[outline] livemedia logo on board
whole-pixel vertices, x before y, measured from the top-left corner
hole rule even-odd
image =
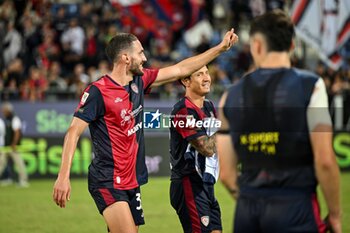
[[[155,129],[175,127],[184,128],[203,128],[201,127],[208,128],[221,128],[221,121],[213,117],[204,118],[198,121],[193,115],[170,115],[162,114],[158,109],[155,111],[144,111],[144,129]]]

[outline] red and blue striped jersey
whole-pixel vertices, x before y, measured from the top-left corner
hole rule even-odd
[[[154,82],[158,74],[158,70],[144,69],[144,76],[134,76],[133,80],[126,86],[121,86],[113,80],[107,75],[92,83],[86,88],[76,109],[74,116],[79,118],[89,123],[89,127],[94,150],[94,156],[89,169],[89,185],[98,188],[114,188],[122,190],[127,190],[132,189],[140,185],[147,183],[148,177],[145,161],[145,154],[143,128],[143,122],[144,94],[148,92],[152,83]]]

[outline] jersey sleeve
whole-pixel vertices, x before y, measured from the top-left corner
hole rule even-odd
[[[84,91],[81,97],[80,102],[77,107],[75,111],[74,116],[79,118],[83,120],[88,123],[90,123],[100,117],[103,116],[105,111],[104,106],[103,98],[101,94],[99,89],[95,86],[93,85],[89,85]]]
[[[5,125],[2,119],[0,117],[0,147],[4,145],[5,127]]]
[[[158,74],[159,69],[143,69],[144,74],[143,74],[142,78],[143,82],[143,85],[144,93],[146,93],[146,94],[150,92],[150,88],[151,84],[155,81]]]
[[[323,79],[319,78],[317,82],[315,83],[312,95],[311,96],[309,104],[307,108],[307,117],[308,127],[310,132],[314,130],[315,127],[319,124],[333,125],[332,124],[331,119],[328,108],[328,98],[325,85]]]
[[[18,116],[14,116],[12,120],[12,124],[11,126],[13,130],[16,130],[21,129],[22,126],[21,121]]]
[[[203,135],[206,135],[206,130],[202,127],[196,127],[196,121],[201,120],[199,116],[195,110],[190,108],[183,108],[176,113],[173,119],[173,125],[175,126],[176,130],[182,137],[188,141],[190,141]]]

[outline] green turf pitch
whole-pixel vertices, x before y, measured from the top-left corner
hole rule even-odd
[[[106,232],[106,228],[103,218],[99,214],[91,197],[87,190],[87,183],[85,179],[72,181],[72,193],[71,200],[65,210],[59,208],[52,202],[52,192],[53,180],[31,181],[31,187],[23,189],[14,186],[0,187],[0,233],[22,233],[26,232],[37,233],[72,233],[83,232],[85,233]],[[176,215],[169,203],[169,196],[168,194],[169,182],[168,178],[151,178],[148,184],[143,187],[142,192],[142,204],[145,214],[146,225],[140,227],[139,233],[178,233],[182,232],[180,224]],[[224,232],[232,232],[232,219],[234,204],[220,183],[216,185],[216,195],[221,207]],[[350,173],[344,173],[342,176],[342,197],[343,219],[343,232],[350,232]],[[321,198],[322,206],[323,202]]]

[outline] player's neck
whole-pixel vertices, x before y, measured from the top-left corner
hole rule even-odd
[[[289,68],[291,67],[291,63],[289,55],[287,52],[270,52],[266,54],[266,55],[262,60],[259,65],[260,68]]]
[[[196,105],[197,107],[202,108],[204,103],[205,96],[200,96],[196,94],[192,93],[186,93],[185,97],[189,99],[192,103]]]
[[[133,76],[131,72],[127,70],[127,68],[126,66],[118,65],[114,65],[112,72],[109,75],[115,82],[122,86],[125,86],[129,84],[129,82],[133,80]]]

